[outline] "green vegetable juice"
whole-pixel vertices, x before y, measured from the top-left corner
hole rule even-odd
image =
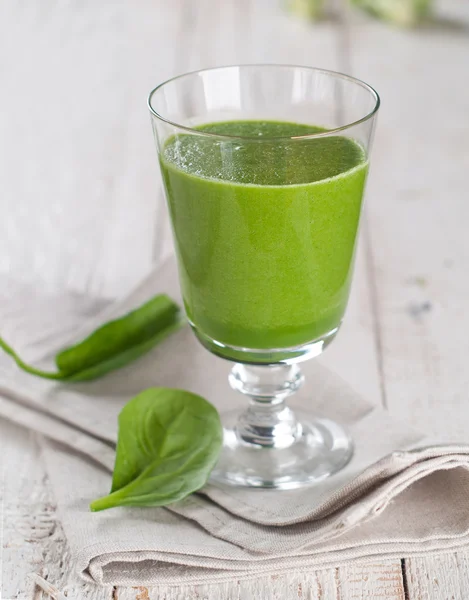
[[[368,164],[363,148],[351,139],[341,136],[289,139],[325,131],[309,125],[267,121],[229,121],[201,126],[200,133],[238,136],[234,139],[206,135],[180,134],[169,139],[161,152],[161,163],[175,238],[183,296],[189,320],[204,334],[225,345],[254,349],[279,349],[299,346],[320,338],[338,327],[345,311],[351,278],[354,250]]]

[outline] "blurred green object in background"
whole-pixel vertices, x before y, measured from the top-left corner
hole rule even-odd
[[[397,25],[407,27],[411,27],[416,25],[426,17],[430,13],[432,0],[351,0],[352,5],[356,6],[368,12],[374,16]]]
[[[292,13],[300,17],[305,18],[311,20],[317,20],[323,16],[325,0],[286,0],[287,11],[288,10]]]

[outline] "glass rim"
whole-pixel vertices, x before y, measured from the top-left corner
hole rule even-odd
[[[351,128],[369,120],[377,113],[381,103],[380,96],[372,86],[357,78],[338,71],[310,66],[292,64],[272,63],[248,63],[244,64],[235,64],[199,69],[183,73],[170,78],[162,82],[150,91],[147,101],[147,105],[151,115],[155,117],[159,120],[184,131],[206,137],[236,140],[255,140],[259,142],[265,141],[286,140],[302,140],[326,137]],[[355,84],[368,91],[375,100],[372,110],[359,119],[336,128],[326,130],[326,131],[309,134],[293,136],[285,136],[262,138],[251,136],[236,136],[200,130],[171,120],[158,113],[152,106],[152,99],[154,95],[166,85],[188,76],[208,72],[237,68],[241,67],[282,68],[301,69],[321,73],[345,80]]]

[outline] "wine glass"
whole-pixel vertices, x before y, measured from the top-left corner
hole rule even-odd
[[[212,481],[266,488],[290,489],[321,481],[347,464],[353,453],[353,442],[341,424],[303,412],[293,412],[284,402],[304,383],[299,363],[321,354],[338,333],[348,299],[372,136],[379,104],[378,94],[366,83],[340,73],[308,67],[283,65],[241,65],[202,70],[176,77],[157,86],[149,95],[149,104],[174,237],[180,282],[187,318],[197,338],[209,351],[234,363],[229,379],[231,387],[250,398],[248,409],[221,415],[225,430],[223,451],[211,477]]]

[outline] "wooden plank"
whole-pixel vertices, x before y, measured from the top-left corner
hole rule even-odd
[[[469,553],[459,552],[458,553],[424,558],[414,558],[406,560],[406,575],[409,591],[409,600],[464,600],[468,597],[469,583]]]
[[[337,600],[409,600],[406,596],[405,588],[400,561],[390,561],[390,562],[362,565],[351,565],[340,569],[338,575],[340,587],[339,586],[340,594]]]
[[[1,467],[0,498],[2,509],[2,522],[0,554],[0,599],[5,600],[46,600],[47,596],[34,584],[32,574],[39,575],[72,600],[112,600],[112,590],[89,585],[79,579],[72,561],[41,459],[38,445],[34,436],[20,428],[0,420],[0,454],[2,461]]]
[[[5,216],[0,223],[0,274],[14,274],[15,278],[61,289],[66,288],[93,295],[116,296],[131,288],[151,268],[156,247],[159,188],[158,169],[146,105],[146,97],[153,84],[175,74],[174,54],[166,50],[175,44],[179,22],[179,0],[151,4],[145,0],[108,2],[47,0],[27,10],[22,2],[0,2],[0,57],[14,57],[14,67],[2,61],[2,83],[8,93],[3,95],[0,119],[0,156],[2,164],[2,205]]]
[[[469,382],[466,361],[469,348],[466,335],[469,319],[466,303],[469,256],[465,223],[469,215],[464,175],[469,167],[467,106],[469,102],[469,90],[461,82],[461,72],[467,72],[469,9],[467,3],[439,2],[439,17],[431,26],[416,32],[402,31],[357,18],[349,31],[353,72],[375,86],[382,95],[383,105],[379,121],[370,187],[369,224],[371,255],[376,281],[376,306],[386,400],[390,411],[424,430],[438,434],[446,441],[467,439],[466,399]],[[469,598],[469,586],[466,573],[467,555],[459,553],[455,555],[406,560],[404,568],[408,600]]]
[[[293,600],[297,599],[320,600],[410,600],[406,598],[400,562],[391,562],[358,566],[354,565],[339,569],[330,569],[312,574],[292,576],[274,576],[270,578],[262,578],[249,582],[235,582],[231,584],[219,586],[195,586],[180,588],[175,594],[160,592],[155,588],[141,586],[130,588],[118,588],[117,592],[119,600],[162,600],[169,597],[171,600],[179,593],[181,598],[203,598],[207,600],[256,600],[260,599],[273,600]]]
[[[259,578],[251,581],[234,581],[226,585],[186,586],[167,592],[144,586],[129,588],[117,588],[116,593],[117,600],[177,600],[191,600],[195,599],[214,600],[340,600],[337,590],[337,569],[332,569],[309,574],[302,574],[285,576],[277,575]]]
[[[465,176],[469,165],[467,107],[469,103],[469,88],[461,84],[461,73],[466,72],[469,52],[469,37],[449,31],[445,28],[419,32],[409,32],[361,21],[351,29],[353,72],[376,86],[383,96],[383,108],[379,120],[370,186],[369,220],[373,259],[377,282],[377,310],[381,330],[386,393],[390,410],[424,429],[438,433],[445,427],[447,440],[468,438],[465,423],[466,399],[469,377],[467,368],[469,312],[466,305],[469,256],[465,224],[469,214]]]

